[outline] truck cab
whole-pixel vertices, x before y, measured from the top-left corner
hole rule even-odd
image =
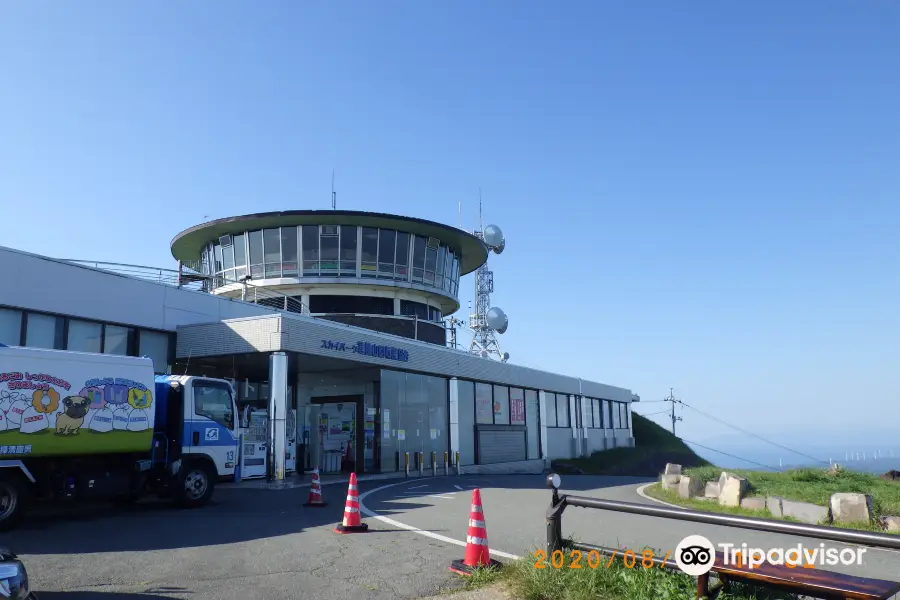
[[[164,467],[175,477],[173,496],[179,503],[187,505],[201,505],[207,502],[217,481],[235,480],[239,446],[236,395],[230,384],[225,380],[194,376],[167,376],[156,376],[156,413],[152,461],[157,468]]]

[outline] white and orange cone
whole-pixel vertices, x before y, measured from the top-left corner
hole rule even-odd
[[[366,532],[368,529],[368,525],[361,522],[359,505],[357,479],[355,473],[351,473],[345,507],[343,521],[333,531],[340,534]]]
[[[468,529],[465,556],[463,560],[454,560],[448,568],[453,572],[463,575],[472,575],[475,569],[489,567],[498,568],[503,567],[501,563],[490,558],[489,543],[480,492],[476,487],[473,491],[471,508]]]
[[[310,507],[323,507],[327,505],[323,500],[318,468],[315,468],[312,475],[312,481],[310,486],[310,490],[307,502],[303,504],[303,506]]]

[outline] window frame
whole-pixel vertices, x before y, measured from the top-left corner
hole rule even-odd
[[[192,385],[193,411],[195,416],[200,416],[205,417],[233,432],[236,417],[235,399],[232,393],[231,386],[225,382],[202,378],[193,380]],[[231,419],[230,424],[221,422],[213,416],[200,411],[200,406],[198,406],[198,400],[200,396],[197,392],[198,387],[210,389],[215,389],[224,390],[229,397],[230,401],[229,408],[231,415]]]

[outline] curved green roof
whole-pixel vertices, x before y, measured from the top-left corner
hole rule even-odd
[[[474,271],[487,260],[488,250],[482,240],[463,230],[428,220],[374,212],[326,210],[296,210],[288,211],[259,213],[225,218],[207,222],[182,231],[173,238],[170,246],[173,258],[183,261],[200,260],[203,247],[223,235],[276,227],[299,225],[352,225],[390,229],[436,238],[454,250],[460,258],[460,276]]]

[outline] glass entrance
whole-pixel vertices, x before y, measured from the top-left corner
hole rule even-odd
[[[366,471],[366,455],[371,452],[368,441],[369,435],[374,436],[374,420],[371,422],[371,435],[366,426],[372,418],[365,415],[362,395],[333,397],[314,397],[310,399],[310,405],[306,407],[309,439],[307,449],[311,453],[310,460],[311,464],[317,466],[322,474],[354,472],[360,474]]]

